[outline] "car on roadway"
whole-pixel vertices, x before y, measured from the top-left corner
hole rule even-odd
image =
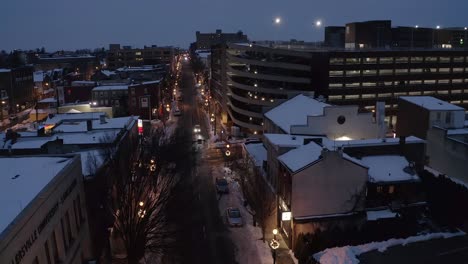
[[[194,133],[201,133],[201,131],[200,124],[199,126],[198,124],[194,126]]]
[[[229,193],[228,181],[224,178],[218,177],[215,180],[215,184],[217,192],[220,193]]]
[[[243,226],[243,221],[240,210],[238,208],[234,207],[230,207],[226,209],[226,219],[229,226],[234,227],[239,227]]]
[[[10,114],[12,115],[9,115],[9,119],[10,121],[14,121],[18,119],[18,116],[14,114]]]
[[[176,108],[174,111],[174,116],[181,116],[181,112],[180,109]]]

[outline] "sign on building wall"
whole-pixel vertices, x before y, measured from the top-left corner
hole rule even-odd
[[[148,108],[149,106],[149,99],[146,97],[141,97],[140,100],[140,104],[141,108]]]

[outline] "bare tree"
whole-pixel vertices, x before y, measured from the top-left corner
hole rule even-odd
[[[273,191],[269,186],[266,180],[258,169],[245,157],[237,166],[241,172],[240,182],[244,196],[249,203],[253,211],[251,213],[254,219],[260,225],[262,232],[262,240],[265,241],[265,235],[268,219],[273,215],[275,208],[275,195]]]
[[[151,252],[153,256],[162,256],[166,250],[172,247],[172,238],[175,231],[171,227],[166,215],[167,204],[172,196],[172,190],[179,180],[176,176],[158,172],[155,168],[158,162],[153,158],[155,153],[153,153],[151,143],[147,146],[139,145],[133,155],[130,155],[125,151],[119,153],[126,153],[127,159],[121,160],[122,155],[118,155],[111,159],[110,167],[113,178],[113,193],[111,201],[110,209],[115,219],[114,224],[114,232],[119,235],[124,247],[127,260],[129,264],[139,263],[146,253]]]

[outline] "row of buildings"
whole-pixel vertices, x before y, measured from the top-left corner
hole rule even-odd
[[[0,263],[82,263],[97,259],[107,240],[101,229],[107,224],[105,215],[100,205],[106,202],[107,192],[93,188],[100,182],[107,182],[106,166],[109,156],[109,148],[116,149],[123,144],[135,145],[138,139],[137,117],[107,118],[104,113],[83,113],[81,114],[64,114],[50,115],[43,126],[36,132],[15,132],[11,130],[1,134],[0,159],[1,174],[0,179],[0,216]]]
[[[399,115],[394,137],[385,136],[384,112],[381,112],[374,118],[372,113],[360,113],[358,106],[344,106],[327,104],[304,95],[298,95],[265,112],[264,117],[264,134],[259,142],[250,141],[244,144],[244,154],[248,159],[253,177],[261,177],[275,195],[276,199],[271,221],[273,226],[279,227],[289,247],[295,249],[298,237],[302,234],[313,234],[318,230],[340,227],[345,230],[379,223],[421,218],[427,204],[419,175],[424,169],[442,172],[458,182],[468,182],[466,174],[468,124],[465,117],[465,109],[429,96],[406,96],[399,99],[398,103],[405,112]]]

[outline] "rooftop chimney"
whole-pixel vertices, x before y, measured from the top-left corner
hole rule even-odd
[[[107,123],[105,117],[105,115],[100,115],[100,124],[104,124]]]

